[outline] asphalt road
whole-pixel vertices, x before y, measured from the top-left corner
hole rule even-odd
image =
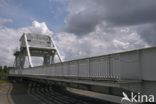
[[[37,84],[32,84],[32,83],[25,85],[27,84],[19,83],[13,83],[13,87],[11,93],[12,103],[15,104],[116,104],[114,103],[97,99],[89,97],[76,94],[70,92],[66,90],[58,88],[53,86],[49,86]]]

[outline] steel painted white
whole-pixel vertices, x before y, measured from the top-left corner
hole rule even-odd
[[[94,57],[83,59],[76,60],[72,61],[69,61],[61,63],[53,64],[46,66],[42,66],[30,68],[28,68],[20,70],[16,69],[17,70],[12,70],[11,69],[10,74],[16,74],[35,75],[44,75],[56,77],[58,76],[61,77],[67,77],[86,78],[94,78],[107,79],[126,80],[126,79],[133,80],[156,80],[156,47],[152,47],[152,48],[143,49],[126,52],[119,53],[115,54],[104,55],[102,56]]]

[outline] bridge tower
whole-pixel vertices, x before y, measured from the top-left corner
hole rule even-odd
[[[20,39],[20,50],[15,52],[14,54],[15,58],[14,65],[17,69],[21,69],[24,68],[26,57],[27,55],[28,57],[29,67],[33,67],[32,59],[32,55],[34,57],[43,57],[43,65],[51,64],[54,63],[54,57],[57,55],[59,59],[60,62],[64,62],[63,61],[59,53],[58,49],[57,49],[53,40],[50,36],[46,35],[36,34],[28,33],[24,33]]]

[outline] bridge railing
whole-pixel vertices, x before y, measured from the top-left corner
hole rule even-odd
[[[10,71],[10,74],[18,74],[35,75],[45,75],[52,76],[72,77],[89,78],[113,78],[118,79],[120,76],[120,70],[118,63],[119,65],[120,58],[119,60],[120,55],[111,55],[109,56],[105,56],[90,58],[83,59],[70,61],[66,62],[60,63],[44,66],[35,67],[31,68],[26,68],[26,69]]]
[[[88,58],[70,61],[43,66],[39,66],[31,68],[26,68],[21,70],[15,69],[17,70],[12,70],[11,69],[10,74],[35,75],[41,75],[55,77],[62,77],[74,78],[78,78],[105,79],[114,79],[119,80],[130,79],[141,80],[139,79],[148,80],[154,80],[156,79],[155,75],[156,71],[156,63],[155,65],[156,59],[156,48],[151,48],[147,49],[137,50],[125,52],[113,54],[106,55],[95,57]]]
[[[123,59],[125,56],[127,59],[126,55],[122,54],[111,54],[113,55],[108,55],[96,57],[89,58],[76,60],[60,63],[44,66],[40,66],[36,67],[23,69],[21,70],[16,70],[9,73],[12,74],[16,74],[33,75],[45,75],[55,77],[72,77],[83,78],[87,78],[110,79],[121,79],[123,75],[122,75],[121,71],[124,71],[123,63],[124,65],[125,63]],[[127,74],[131,74],[129,73],[127,72]],[[135,60],[133,59],[132,59],[133,61]],[[123,77],[128,77],[126,76],[125,76]],[[130,63],[132,63],[131,61]]]

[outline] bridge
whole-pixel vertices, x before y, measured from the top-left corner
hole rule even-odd
[[[134,50],[124,52],[114,53],[99,56],[80,59],[68,61],[63,61],[61,57],[57,48],[56,47],[54,42],[50,36],[42,35],[36,35],[29,33],[27,33],[22,36],[20,40],[21,44],[19,51],[15,52],[15,69],[10,70],[9,75],[9,79],[20,80],[25,81],[29,81],[47,84],[58,85],[64,87],[70,87],[92,91],[113,95],[119,96],[123,96],[121,92],[126,92],[128,95],[131,92],[148,95],[152,95],[156,96],[156,47],[152,47]],[[31,59],[32,56],[39,57],[43,57],[43,66],[33,66]],[[29,64],[29,68],[24,68],[25,58],[28,57]],[[54,59],[56,55],[60,62],[55,62]]]

